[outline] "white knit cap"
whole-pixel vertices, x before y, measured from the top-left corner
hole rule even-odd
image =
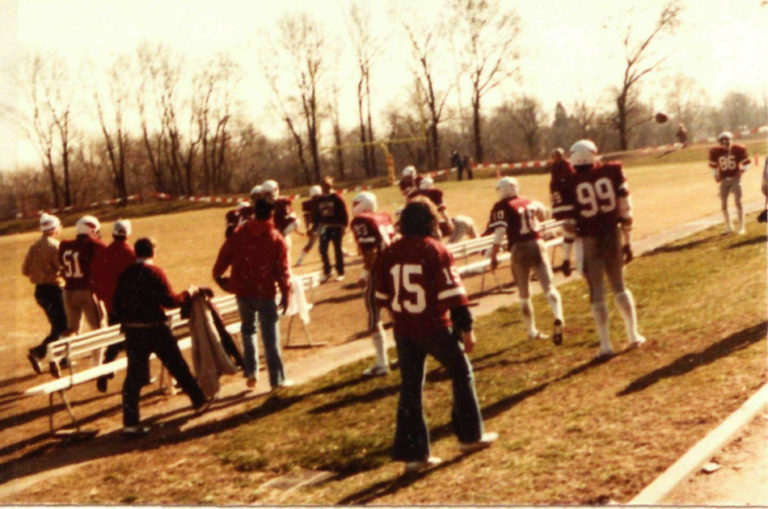
[[[43,212],[40,217],[40,230],[43,232],[49,232],[59,227],[61,223],[59,218],[57,216],[48,214]]]

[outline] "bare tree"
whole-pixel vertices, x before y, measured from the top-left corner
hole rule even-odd
[[[353,3],[350,9],[348,29],[357,61],[359,72],[357,87],[357,96],[360,140],[364,163],[365,175],[370,178],[376,174],[376,165],[375,148],[372,144],[373,138],[371,103],[371,92],[370,87],[372,66],[374,59],[380,55],[384,47],[381,40],[374,38],[370,18],[370,12],[361,7],[359,3]]]
[[[128,56],[118,56],[106,72],[107,80],[106,87],[107,99],[102,98],[102,94],[99,89],[94,90],[93,95],[99,122],[103,136],[113,183],[114,196],[121,199],[121,205],[127,204],[126,164],[126,149],[128,138],[128,133],[125,127],[125,114],[130,98],[129,80],[125,78],[129,71],[130,65]],[[110,110],[105,112],[106,107]]]
[[[298,155],[304,170],[307,183],[312,181],[319,182],[321,178],[321,163],[319,153],[319,129],[322,107],[320,96],[320,90],[326,65],[324,59],[326,48],[325,37],[317,22],[309,17],[305,12],[295,16],[288,15],[280,19],[277,24],[278,30],[277,38],[269,44],[269,57],[263,61],[265,74],[272,90],[274,103],[281,115],[295,143]],[[311,174],[305,155],[307,149],[311,158]],[[306,136],[306,146],[302,136]]]
[[[542,106],[538,99],[531,96],[525,95],[513,104],[505,104],[500,107],[497,114],[508,117],[514,127],[519,133],[524,142],[528,158],[534,158],[540,155],[544,138],[544,128],[548,122]]]
[[[440,161],[440,147],[439,126],[443,118],[446,102],[450,95],[451,86],[444,89],[439,86],[441,73],[435,62],[440,62],[442,51],[441,43],[444,42],[447,31],[446,20],[439,16],[425,25],[418,26],[409,13],[405,12],[402,16],[402,23],[411,45],[411,55],[413,59],[413,71],[420,109],[425,108],[425,128],[427,160],[427,164],[430,171],[436,169]]]
[[[28,56],[23,65],[19,81],[27,104],[25,108],[27,118],[22,122],[28,135],[38,149],[43,167],[49,179],[53,202],[56,207],[60,206],[62,197],[65,206],[73,205],[70,172],[70,163],[72,135],[71,118],[75,92],[66,64],[62,59],[38,55]],[[56,161],[58,155],[61,169],[61,180],[58,174]]]
[[[623,42],[625,57],[625,66],[622,84],[615,94],[616,106],[616,115],[614,121],[619,138],[620,150],[626,150],[629,145],[629,137],[634,128],[648,119],[637,120],[638,106],[638,84],[642,78],[659,67],[667,57],[658,57],[654,55],[654,43],[659,40],[665,35],[673,33],[680,21],[680,16],[682,9],[679,0],[670,0],[665,4],[650,33],[643,37],[635,38],[632,32],[632,23],[628,24],[625,30]]]
[[[224,54],[218,54],[194,77],[192,104],[192,113],[194,117],[201,146],[201,157],[203,185],[206,193],[210,194],[216,191],[229,191],[229,172],[227,166],[227,153],[231,139],[229,128],[234,100],[234,90],[239,78],[239,70],[237,64]]]
[[[518,57],[514,50],[514,43],[520,32],[520,18],[516,11],[503,9],[499,0],[453,0],[452,7],[461,59],[461,72],[468,74],[471,85],[472,129],[475,161],[480,162],[484,160],[482,129],[482,100],[485,95],[515,74],[515,63]]]
[[[339,103],[339,90],[338,83],[335,79],[332,86],[332,104],[330,105],[334,140],[335,146],[334,150],[339,180],[344,180],[345,176],[344,155],[342,133],[340,124]]]

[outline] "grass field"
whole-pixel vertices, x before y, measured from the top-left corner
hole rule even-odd
[[[450,384],[442,370],[430,361],[425,393],[426,413],[432,432],[433,452],[447,461],[440,467],[423,475],[401,476],[401,465],[389,461],[399,378],[395,375],[364,382],[358,376],[362,363],[353,364],[277,397],[260,397],[245,412],[185,433],[149,437],[138,447],[110,453],[73,473],[27,489],[14,502],[214,504],[597,504],[627,501],[765,383],[766,362],[765,231],[751,216],[746,237],[720,236],[716,227],[639,257],[627,268],[628,284],[637,299],[640,328],[649,340],[641,349],[627,351],[621,321],[611,304],[612,339],[619,355],[605,363],[591,361],[597,347],[584,281],[577,280],[561,287],[569,334],[561,348],[542,341],[527,341],[518,307],[500,309],[477,323],[478,347],[472,356],[486,428],[500,432],[500,441],[487,451],[465,456],[459,454],[450,424]],[[313,471],[329,471],[330,478],[314,487],[289,491],[264,482]],[[552,319],[542,297],[534,299],[540,322]],[[69,448],[109,448],[112,436]]]

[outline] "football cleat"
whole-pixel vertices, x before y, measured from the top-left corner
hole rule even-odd
[[[554,344],[558,346],[562,344],[563,340],[563,325],[561,320],[557,319],[554,322],[553,332],[552,339]]]
[[[594,360],[597,361],[604,361],[609,359],[614,356],[614,352],[611,348],[603,349],[601,348],[599,352],[595,355]]]
[[[487,432],[483,433],[480,439],[474,442],[464,443],[460,443],[459,448],[462,453],[468,453],[487,448],[494,442],[498,439],[498,433],[494,432]]]
[[[643,344],[647,340],[642,336],[638,335],[633,339],[635,340],[630,341],[629,348],[632,349],[636,348]]]
[[[246,384],[249,389],[253,389],[256,385],[257,381],[257,377],[254,375],[250,375],[252,376],[247,377]]]
[[[529,333],[529,339],[532,340],[537,340],[539,339],[544,340],[548,339],[548,335],[537,330],[538,331],[534,331],[534,333]]]
[[[423,471],[436,466],[443,462],[439,457],[430,456],[427,459],[419,461],[411,461],[405,463],[405,473],[415,473]]]
[[[561,270],[563,274],[565,277],[569,277],[572,271],[570,260],[565,259],[567,260],[564,260],[561,266]]]

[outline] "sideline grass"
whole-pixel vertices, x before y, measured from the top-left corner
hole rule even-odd
[[[714,228],[659,249],[632,262],[627,269],[629,286],[637,300],[641,332],[649,339],[641,349],[621,352],[626,345],[622,323],[611,303],[612,338],[619,355],[604,364],[591,361],[597,347],[585,283],[581,280],[561,286],[569,333],[563,346],[527,341],[517,306],[501,309],[477,322],[478,347],[472,358],[486,428],[500,432],[499,442],[485,452],[459,456],[450,423],[450,385],[441,369],[430,361],[425,392],[425,408],[432,435],[433,453],[448,461],[441,467],[423,475],[401,477],[401,466],[389,461],[399,376],[363,381],[358,377],[364,363],[347,366],[318,380],[257,401],[248,411],[204,430],[198,439],[157,438],[134,454],[115,456],[22,494],[18,502],[122,503],[391,504],[599,504],[613,501],[626,502],[752,394],[765,380],[765,230],[750,217],[747,236],[719,236]],[[317,486],[291,491],[265,488],[263,483],[280,475],[318,469],[332,471],[333,477]],[[542,296],[533,300],[540,325],[552,319]]]

